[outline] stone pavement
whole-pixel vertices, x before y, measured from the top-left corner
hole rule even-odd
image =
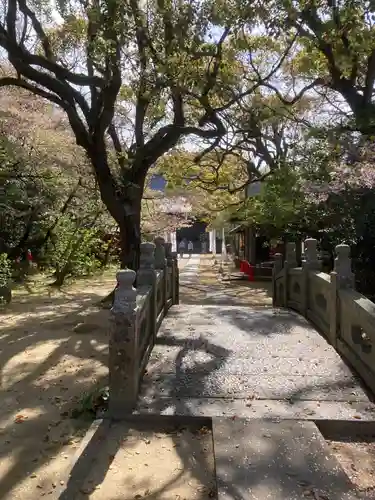
[[[306,500],[374,500],[373,492],[360,491],[356,489],[329,448],[319,429],[328,421],[317,423],[313,420],[332,419],[334,430],[339,426],[338,420],[375,420],[374,408],[360,384],[333,349],[311,326],[305,319],[290,311],[237,305],[225,305],[225,288],[215,284],[220,300],[199,305],[184,293],[179,293],[183,303],[173,307],[163,321],[145,376],[136,414],[119,421],[104,419],[85,441],[58,496],[59,500],[108,500],[154,498],[160,500]],[[199,278],[199,255],[179,262],[181,292],[188,287],[194,295],[201,286]],[[203,287],[203,293],[209,292],[209,287]]]
[[[253,419],[249,421],[221,419],[213,418],[213,440],[214,444],[218,500],[314,500],[352,500],[365,497],[359,497],[353,486],[335,458],[331,455],[323,438],[313,422],[284,420],[278,423]]]
[[[319,500],[352,500],[361,498],[374,499],[373,492],[367,493],[357,491],[328,447],[315,422],[329,420],[337,427],[338,421],[375,421],[375,409],[360,382],[325,339],[301,316],[289,310],[233,305],[233,293],[226,304],[225,287],[214,286],[210,296],[210,286],[204,288],[205,305],[198,305],[200,300],[199,257],[194,255],[180,272],[181,304],[171,308],[161,327],[147,368],[136,413],[143,415],[168,415],[212,418],[212,435],[218,500],[299,500],[303,498]],[[196,303],[182,291],[188,287],[197,295]]]
[[[180,289],[180,302],[187,304],[194,305],[249,306],[259,308],[272,307],[272,282],[254,282],[223,279],[226,275],[220,272],[220,259],[214,259],[211,255],[204,255],[200,256],[192,256],[190,262],[186,258],[178,261],[182,276],[182,283]],[[184,265],[190,264],[188,276],[184,271]]]
[[[291,311],[276,309],[255,309],[243,306],[201,305],[179,305],[171,308],[160,329],[144,380],[137,411],[150,413],[216,416],[240,416],[250,418],[345,419],[374,420],[375,408],[360,383],[333,348],[305,319]],[[193,256],[180,274],[180,287],[195,285],[198,279],[199,256]]]
[[[198,283],[198,274],[200,259],[200,255],[192,254],[194,255],[182,257],[184,259],[179,259],[180,279],[180,286],[184,286]]]

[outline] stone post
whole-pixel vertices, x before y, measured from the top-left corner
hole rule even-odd
[[[286,256],[284,264],[284,289],[283,306],[288,308],[288,301],[289,273],[289,269],[297,267],[296,252],[296,244],[293,242],[288,242],[286,245]]]
[[[296,242],[296,258],[298,268],[301,264],[302,258],[302,243],[301,239],[298,239]]]
[[[160,237],[158,237],[154,239],[155,245],[155,269],[159,269],[164,270],[167,264],[166,263],[166,257],[164,243],[164,238]]]
[[[109,356],[109,388],[110,392],[109,407],[110,418],[119,419],[132,412],[136,403],[139,387],[139,364],[138,341],[138,331],[136,301],[137,292],[133,285],[137,274],[133,270],[127,269],[117,272],[117,286],[115,290],[113,306],[111,310],[110,321]]]
[[[311,238],[307,238],[304,243],[305,251],[305,262],[307,267],[311,270],[321,270],[321,263],[318,258],[317,241],[318,240]]]
[[[178,306],[179,302],[179,272],[178,261],[177,252],[172,252],[173,258],[174,267],[173,284],[173,304]]]
[[[273,306],[275,306],[279,305],[278,296],[277,298],[276,278],[277,276],[283,268],[283,258],[282,254],[278,253],[274,255],[274,266],[272,270],[272,276],[273,274],[272,281],[273,302]],[[285,281],[283,278],[283,285],[285,285],[284,281]]]
[[[140,245],[140,267],[137,274],[137,282],[138,286],[154,286],[155,276],[155,244],[149,242],[145,242]]]
[[[153,339],[155,340],[156,336],[157,304],[156,278],[155,267],[155,245],[150,242],[145,242],[140,245],[140,267],[137,274],[137,284],[139,287],[146,286],[151,287],[150,308],[150,320]]]
[[[309,306],[309,271],[316,271],[321,269],[321,264],[318,258],[317,244],[317,240],[312,238],[307,238],[304,243],[304,251],[305,258],[302,263],[302,271],[301,292],[301,296],[302,302],[301,311],[304,316],[306,316]]]
[[[343,244],[335,246],[336,256],[334,263],[334,271],[337,275],[337,280],[340,288],[355,288],[354,274],[352,272],[351,266],[350,249],[349,245]]]
[[[165,252],[165,256],[167,260],[167,261],[171,259],[172,259],[172,244],[168,242],[164,243]]]
[[[166,304],[167,296],[167,278],[168,280],[167,271],[167,263],[165,247],[165,243],[164,238],[158,237],[154,240],[156,245],[155,252],[155,268],[163,271],[162,280],[163,312],[165,313]]]
[[[288,268],[293,268],[297,267],[296,248],[296,243],[292,242],[288,242],[286,245],[286,251],[285,266],[290,267]]]
[[[331,288],[330,317],[330,325],[329,340],[335,348],[337,344],[337,338],[340,332],[340,314],[338,293],[340,289],[347,288],[355,288],[354,275],[351,269],[350,249],[349,245],[342,244],[335,247],[336,257],[334,261],[334,271],[330,272]]]
[[[166,315],[168,310],[168,302],[169,298],[173,298],[172,281],[173,283],[173,266],[172,247],[171,243],[164,243],[165,252],[166,260],[167,265],[165,270],[166,272],[166,290],[164,305],[164,315]],[[170,287],[171,297],[169,297],[168,290],[168,285],[170,282]]]
[[[283,268],[283,258],[282,254],[278,253],[276,253],[274,257],[274,266],[275,274],[277,275]]]

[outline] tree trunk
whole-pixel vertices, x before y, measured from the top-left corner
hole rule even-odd
[[[119,183],[112,174],[108,161],[105,143],[100,141],[95,144],[92,150],[88,151],[89,157],[93,165],[101,194],[101,198],[107,209],[119,226],[120,236],[120,259],[122,268],[130,268],[136,271],[139,267],[139,255],[141,238],[140,231],[141,207],[145,178],[147,172],[147,168],[139,169],[133,166],[129,173],[122,172],[124,176]]]
[[[122,269],[129,268],[138,271],[140,260],[140,246],[141,240],[140,225],[141,197],[129,208],[131,213],[127,216],[123,216],[122,220],[118,221],[120,233],[120,263]],[[100,305],[105,308],[111,307],[113,303],[115,290],[112,290],[109,294],[100,301]],[[133,285],[136,286],[136,281]]]
[[[137,200],[131,207],[132,214],[125,216],[119,225],[120,233],[120,240],[121,250],[120,254],[121,268],[129,268],[137,271],[139,267],[141,237],[140,230],[140,220],[141,200]]]
[[[22,236],[16,246],[11,249],[8,254],[10,259],[14,259],[14,258],[19,256],[24,252],[26,251],[29,238],[32,229],[35,221],[36,212],[35,208],[33,212],[30,216],[26,224],[26,226]]]
[[[67,210],[69,207],[72,201],[75,197],[80,186],[81,186],[82,178],[80,177],[76,185],[73,189],[69,194],[62,208],[61,209],[59,214],[54,221],[50,227],[48,228],[43,240],[41,246],[47,246],[48,243],[51,237],[54,230],[58,224],[62,215],[64,215]]]

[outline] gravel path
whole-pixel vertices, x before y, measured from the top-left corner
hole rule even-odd
[[[302,317],[290,311],[270,309],[256,309],[241,306],[189,305],[174,306],[163,323],[148,366],[148,373],[144,381],[142,397],[139,407],[139,411],[201,415],[235,415],[254,418],[268,417],[291,418],[324,418],[375,419],[375,408],[357,379],[335,351],[313,327]],[[189,270],[189,281],[193,277]]]

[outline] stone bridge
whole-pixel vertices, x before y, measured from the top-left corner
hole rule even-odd
[[[137,407],[138,412],[185,415],[232,416],[248,418],[311,419],[353,419],[373,420],[375,410],[359,379],[336,351],[308,320],[294,311],[279,307],[257,308],[242,306],[222,306],[224,297],[220,296],[220,305],[173,305],[159,330],[143,381]],[[194,256],[180,273],[180,286],[197,286],[200,256]]]
[[[190,305],[179,303],[178,287],[199,287],[199,256],[192,256],[178,275],[176,259],[159,239],[155,247],[151,244],[142,244],[141,268],[137,278],[137,290],[133,286],[135,272],[121,271],[113,312],[110,351],[110,422],[121,420],[122,429],[163,418],[189,425],[190,420],[202,418],[212,430],[216,484],[213,496],[194,496],[187,498],[216,498],[220,500],[300,500],[304,498],[334,500],[375,498],[374,492],[361,492],[353,486],[326,444],[323,435],[370,433],[375,434],[375,407],[358,374],[368,382],[372,379],[372,339],[375,331],[370,304],[354,290],[347,247],[339,247],[334,274],[320,273],[315,242],[307,241],[306,262],[298,269],[293,245],[289,245],[285,263],[277,256],[273,279],[274,307],[258,308],[223,304],[223,295],[211,294],[210,305]],[[357,367],[356,373],[349,367],[348,360]],[[184,465],[195,460],[195,451]],[[353,321],[353,311],[360,315]],[[106,442],[112,440],[110,429]]]

